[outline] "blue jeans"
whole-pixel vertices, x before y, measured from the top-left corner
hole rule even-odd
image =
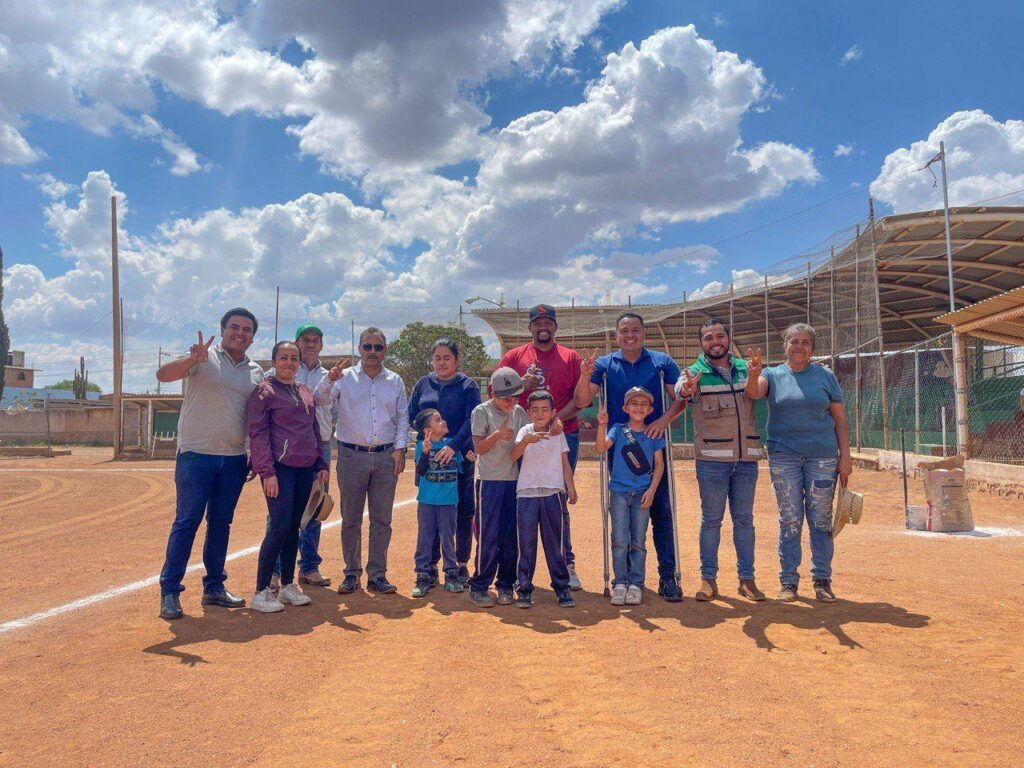
[[[801,534],[804,517],[808,522],[812,560],[811,576],[815,579],[830,579],[834,545],[831,534],[832,520],[832,504],[836,484],[838,459],[807,458],[791,454],[775,454],[769,455],[769,467],[779,509],[780,532],[779,537],[780,579],[781,584],[799,585],[798,569],[801,562]]]
[[[663,475],[656,491],[653,504],[649,511],[653,541],[658,561],[659,578],[663,580],[674,579],[674,573],[676,564],[672,520],[672,511],[670,499],[668,474],[667,470]],[[615,459],[613,451],[608,451],[607,456],[609,472]],[[665,453],[663,449],[662,454],[664,459]]]
[[[695,464],[702,509],[699,542],[702,578],[712,580],[717,578],[718,568],[718,553],[723,519],[727,500],[732,521],[734,546],[736,550],[738,579],[754,579],[755,531],[753,521],[753,508],[755,491],[758,475],[758,463],[753,461],[729,462],[719,462],[698,459]]]
[[[649,510],[640,507],[644,489],[631,492],[610,491],[611,541],[612,562],[614,574],[613,584],[643,586],[645,578],[646,546],[647,527],[650,516]]]
[[[439,541],[442,559],[443,570],[448,577],[453,578],[458,574],[458,564],[456,560],[456,541],[457,505],[435,505],[420,501],[417,509],[418,527],[417,542],[414,558],[415,572],[420,575],[428,575],[433,573],[436,565],[432,552],[435,541]]]
[[[299,534],[299,548],[298,569],[300,575],[318,570],[319,566],[322,562],[322,558],[318,552],[321,529],[321,522],[313,520]],[[330,440],[322,442],[321,449],[322,455],[329,468],[331,459],[331,453]],[[274,576],[280,577],[282,570],[280,556],[274,564],[273,572]],[[267,527],[267,532],[270,531],[271,518],[268,514]]]
[[[176,501],[176,515],[169,534],[164,565],[160,577],[161,594],[176,594],[183,591],[182,583],[198,528],[206,515],[207,527],[203,550],[203,559],[206,571],[203,581],[205,593],[215,593],[222,590],[227,577],[225,566],[231,525],[235,508],[247,475],[247,459],[246,455],[224,456],[189,452],[177,455],[175,469]]]
[[[565,558],[567,566],[574,566],[575,558],[571,543],[570,516],[566,507],[563,517],[563,549],[565,553]],[[565,433],[565,437],[569,448],[568,455],[568,459],[570,466],[574,473],[576,466],[578,457],[580,437],[578,431],[571,433]]]

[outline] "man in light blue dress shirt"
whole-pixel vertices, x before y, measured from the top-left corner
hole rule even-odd
[[[397,588],[386,579],[388,546],[390,542],[392,510],[398,476],[404,471],[408,434],[407,392],[401,377],[383,366],[387,345],[385,334],[379,328],[369,327],[360,334],[360,363],[346,370],[341,360],[316,387],[315,394],[318,405],[334,404],[337,412],[336,440],[338,448],[337,471],[342,522],[341,539],[345,568],[345,578],[338,588],[338,593],[347,594],[357,590],[362,572],[361,533],[364,506],[369,502],[369,548],[366,566],[368,590],[383,593],[393,593]]]

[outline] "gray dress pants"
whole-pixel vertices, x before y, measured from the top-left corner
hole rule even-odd
[[[368,501],[369,532],[369,548],[366,570],[369,579],[385,576],[387,568],[387,553],[391,537],[392,512],[397,482],[391,452],[370,453],[353,450],[338,444],[337,473],[342,524],[340,533],[346,576],[353,575],[359,577],[363,571],[361,546],[363,513]]]

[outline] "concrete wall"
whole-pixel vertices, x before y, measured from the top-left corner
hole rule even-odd
[[[114,431],[113,407],[63,408],[51,407],[49,413],[51,442],[55,444],[112,444]],[[44,442],[46,438],[46,414],[42,409],[10,413],[0,410],[0,443],[25,443]]]

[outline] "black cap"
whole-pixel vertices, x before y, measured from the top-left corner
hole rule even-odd
[[[529,312],[529,321],[530,323],[539,318],[548,318],[557,324],[555,308],[545,304],[540,304],[531,308]]]

